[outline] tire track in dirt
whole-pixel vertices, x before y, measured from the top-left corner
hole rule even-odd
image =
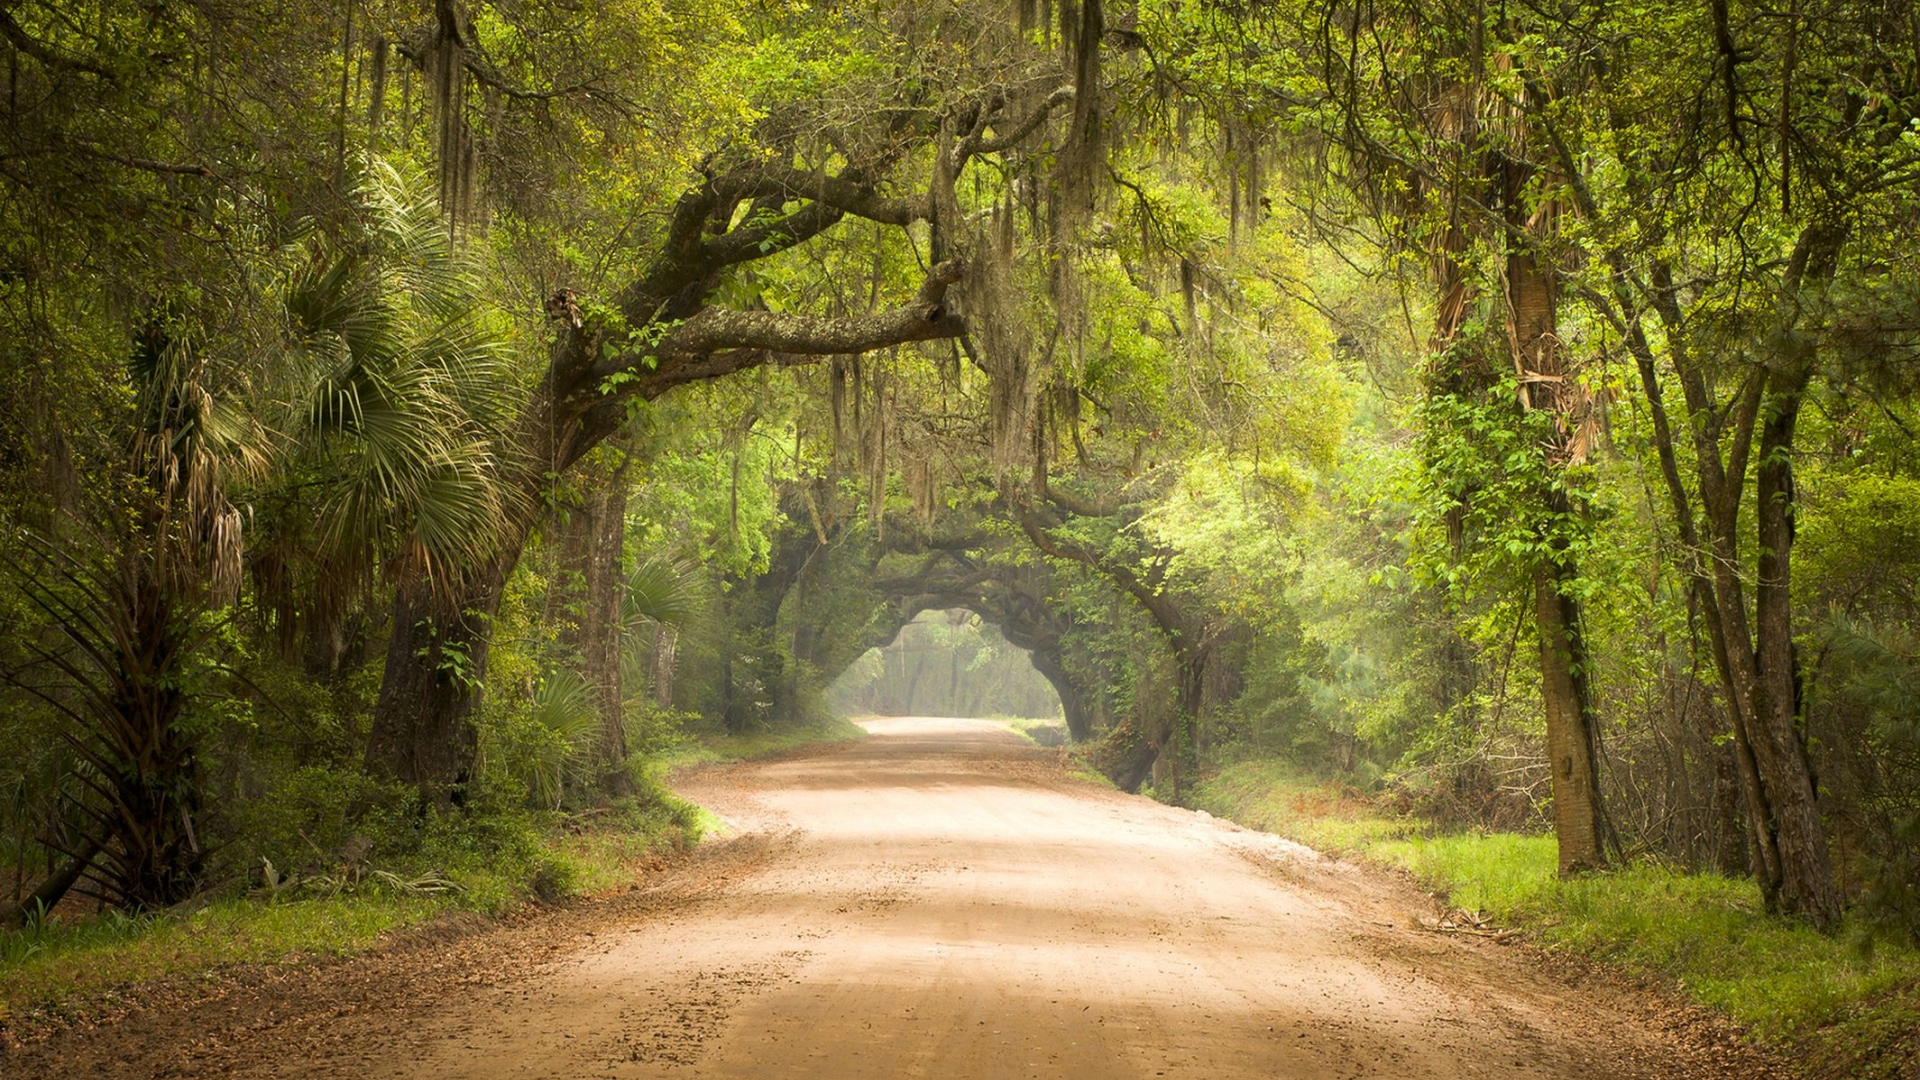
[[[49,1038],[4,1063],[10,1076],[403,1077],[817,1077],[844,1080],[914,1077],[1466,1078],[1513,1080],[1664,1080],[1785,1075],[1717,1028],[1640,991],[1525,946],[1430,932],[1432,902],[1407,884],[1220,821],[1067,779],[1054,752],[1036,750],[985,721],[872,720],[873,738],[678,778],[681,790],[718,813],[734,834],[634,894],[449,940],[408,944],[353,962],[263,972],[208,994],[159,996],[107,1027]]]

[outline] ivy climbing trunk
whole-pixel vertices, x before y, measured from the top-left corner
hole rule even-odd
[[[1579,573],[1572,546],[1587,517],[1571,494],[1572,468],[1587,459],[1589,420],[1586,397],[1560,346],[1560,287],[1542,246],[1554,233],[1556,208],[1549,197],[1529,206],[1529,185],[1536,175],[1533,164],[1513,159],[1505,165],[1507,328],[1523,410],[1550,418],[1551,427],[1540,448],[1545,467],[1538,498],[1542,533],[1533,568],[1534,620],[1540,651],[1540,695],[1547,714],[1547,757],[1553,785],[1553,828],[1563,876],[1607,865],[1592,695],[1587,682],[1589,663],[1577,589]]]

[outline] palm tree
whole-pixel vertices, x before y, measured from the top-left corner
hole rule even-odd
[[[653,656],[652,689],[657,706],[670,707],[675,637],[702,608],[699,571],[691,562],[657,555],[641,562],[627,577],[622,608],[623,655],[637,658],[649,648]],[[637,687],[649,680],[639,679],[633,684]]]
[[[198,889],[207,850],[195,826],[201,810],[197,737],[186,721],[197,679],[208,667],[202,649],[223,621],[218,611],[236,599],[241,583],[243,514],[230,497],[236,486],[266,474],[269,442],[243,400],[209,388],[236,384],[228,364],[156,315],[136,337],[126,375],[130,396],[114,472],[87,519],[65,523],[85,536],[80,544],[63,544],[24,530],[3,555],[23,596],[46,619],[46,636],[20,635],[30,663],[4,674],[65,720],[59,735],[73,753],[78,810],[89,825],[79,842],[66,846],[67,868],[50,875],[32,901],[48,908],[74,885],[128,908],[165,906]]]
[[[375,161],[357,192],[351,226],[341,238],[311,234],[286,252],[296,269],[282,277],[269,331],[231,336],[213,348],[191,331],[193,313],[159,311],[137,335],[127,373],[124,452],[77,549],[109,553],[90,563],[44,537],[25,533],[3,553],[24,596],[55,631],[44,640],[22,634],[31,663],[4,674],[66,719],[62,734],[79,763],[73,776],[90,830],[36,899],[50,906],[75,883],[126,907],[176,903],[200,885],[206,850],[200,834],[199,746],[188,720],[202,675],[219,673],[206,647],[241,596],[244,568],[251,565],[255,599],[278,613],[284,634],[301,615],[334,617],[380,573],[443,588],[492,552],[507,498],[497,479],[507,352],[477,309],[478,277],[450,243],[427,186]],[[242,528],[252,515],[265,527],[251,545]],[[293,585],[293,566],[309,567],[305,590]]]
[[[471,573],[517,557],[501,545],[502,522],[525,518],[522,489],[502,481],[513,465],[503,453],[518,391],[505,341],[478,302],[482,287],[476,265],[449,237],[440,207],[428,184],[375,160],[357,193],[355,226],[341,239],[316,245],[307,266],[293,277],[287,296],[289,347],[278,364],[288,442],[297,448],[298,488],[280,503],[277,565],[309,568],[303,596],[292,572],[279,574],[283,636],[303,617],[309,631],[330,629],[378,577],[414,601],[397,611],[390,649],[410,649],[409,638],[428,637],[422,687],[383,683],[380,694],[444,696],[473,704],[485,669],[485,644],[456,625],[483,616],[442,600],[459,592]],[[421,739],[407,745],[472,762],[475,747],[473,727],[462,722],[451,740]],[[368,751],[375,762],[387,748],[376,743]]]
[[[439,205],[425,183],[375,160],[357,194],[358,228],[343,241],[322,247],[292,283],[287,296],[291,343],[283,375],[292,393],[288,435],[316,479],[319,498],[306,508],[318,524],[317,546],[332,576],[322,586],[355,585],[372,572],[446,582],[493,554],[508,493],[500,483],[499,432],[509,418],[508,389],[514,384],[503,337],[485,320],[476,300],[482,289],[473,265],[450,241]]]

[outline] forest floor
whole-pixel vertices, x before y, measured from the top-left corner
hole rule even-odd
[[[494,923],[469,915],[417,930],[357,959],[254,968],[131,994],[125,1006],[63,1029],[32,1032],[0,1064],[6,1077],[495,1077],[755,1076],[884,1077],[1484,1077],[1646,1080],[1792,1076],[1703,1011],[1530,946],[1442,925],[1432,899],[1405,881],[1270,836],[1071,778],[1062,758],[983,720],[868,720],[873,737],[679,774],[675,787],[719,815],[725,832],[624,892]]]

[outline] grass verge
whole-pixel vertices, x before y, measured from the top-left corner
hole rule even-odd
[[[449,896],[363,895],[269,903],[243,898],[216,901],[188,914],[170,912],[136,918],[113,913],[71,924],[51,923],[0,935],[0,1027],[35,1014],[59,1015],[74,998],[98,995],[117,987],[173,976],[198,974],[233,965],[341,955],[369,948],[387,932],[426,921],[452,905]]]
[[[1057,718],[994,717],[996,721],[1033,743],[1044,748],[1058,748],[1069,744],[1069,736],[1064,721]]]
[[[85,1012],[88,1002],[107,1003],[123,989],[157,979],[205,977],[235,965],[288,963],[351,955],[375,947],[385,936],[458,910],[498,917],[533,899],[549,902],[609,890],[631,881],[645,861],[663,851],[683,847],[699,835],[684,815],[650,808],[605,815],[542,815],[504,852],[476,845],[463,856],[443,845],[433,850],[434,870],[372,871],[352,878],[294,880],[275,890],[258,888],[145,915],[58,916],[15,930],[0,931],[0,1043],[11,1025]]]
[[[721,764],[767,758],[805,746],[866,737],[867,732],[851,720],[837,715],[811,724],[771,727],[735,733],[716,728],[695,731],[674,746],[652,756],[647,767],[654,776],[661,777],[679,769],[703,765]]]
[[[374,948],[388,935],[460,910],[498,917],[532,900],[548,902],[622,888],[663,853],[693,844],[715,824],[711,815],[652,783],[646,798],[568,815],[512,811],[436,819],[419,829],[412,852],[385,872],[310,877],[275,890],[258,888],[140,917],[111,912],[96,916],[59,915],[21,930],[0,930],[0,1047],[20,1025],[87,1011],[88,1003],[106,1003],[127,988],[154,980],[205,977],[236,965],[289,963],[350,955]],[[735,735],[702,735],[646,763],[653,779],[675,767],[766,757],[810,743],[860,737],[866,732],[843,719],[812,726]]]
[[[1556,874],[1556,851],[1552,837],[1499,833],[1439,833],[1420,822],[1383,813],[1358,794],[1277,761],[1259,760],[1231,765],[1195,788],[1191,805],[1250,827],[1271,831],[1325,851],[1404,869],[1454,905],[1527,932],[1546,948],[1571,950],[1668,983],[1746,1026],[1755,1038],[1803,1065],[1811,1076],[1891,1080],[1920,1076],[1920,951],[1851,925],[1830,936],[1765,913],[1755,884],[1708,873],[1686,873],[1647,863],[1564,881]]]

